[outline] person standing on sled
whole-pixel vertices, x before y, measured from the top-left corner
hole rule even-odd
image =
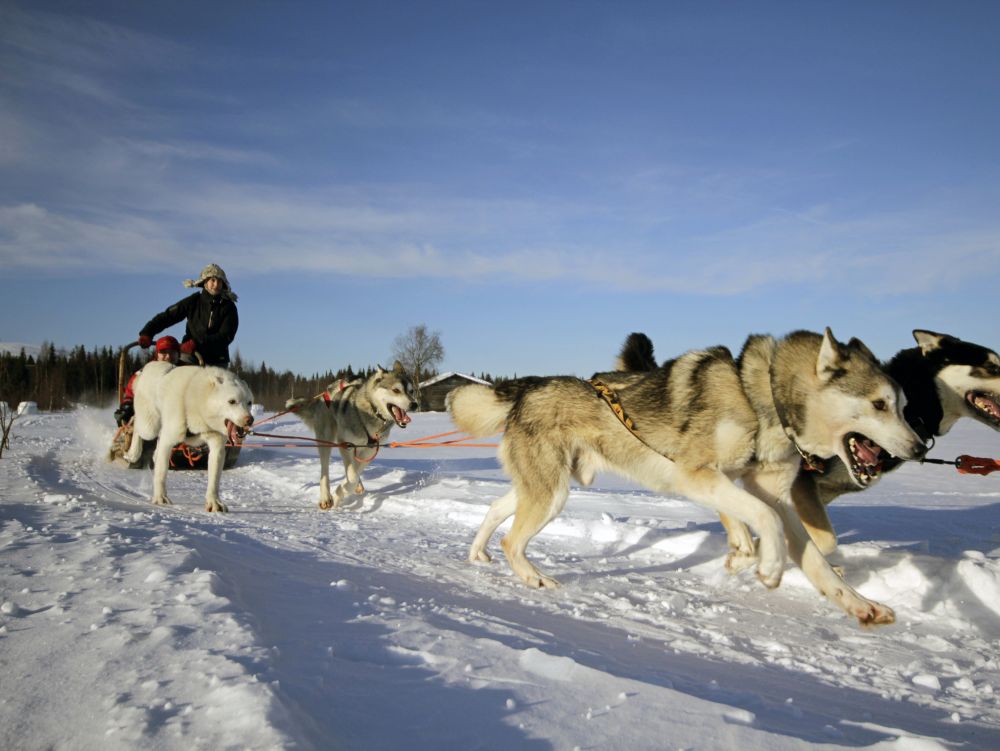
[[[138,371],[130,377],[125,388],[120,406],[114,413],[117,425],[120,427],[131,420],[134,415],[134,392],[133,387]],[[167,335],[156,340],[154,360],[175,364],[179,361],[180,350],[180,344],[175,337]]]
[[[154,317],[143,327],[138,336],[138,344],[145,349],[152,345],[152,337],[166,328],[186,319],[186,329],[180,348],[182,360],[192,362],[195,351],[201,355],[205,364],[227,368],[230,361],[228,347],[235,337],[238,328],[237,295],[233,292],[223,269],[216,264],[208,264],[202,271],[198,280],[185,280],[184,287],[200,287],[201,290],[179,301]]]

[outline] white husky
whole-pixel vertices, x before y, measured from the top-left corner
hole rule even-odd
[[[178,442],[192,446],[208,446],[209,451],[206,511],[229,511],[217,496],[227,440],[235,440],[254,422],[251,413],[252,395],[248,386],[231,372],[217,367],[177,367],[167,362],[150,362],[140,371],[135,383],[135,430],[132,443],[125,458],[130,462],[139,461],[143,442],[158,439],[154,455],[154,485],[152,503],[163,506],[172,503],[166,494],[166,481],[171,451]]]

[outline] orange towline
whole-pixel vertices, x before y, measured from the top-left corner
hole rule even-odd
[[[442,447],[495,448],[500,444],[494,443],[469,443],[475,437],[469,436],[448,441],[435,441],[438,439],[460,434],[459,430],[418,438],[411,441],[392,442],[385,444],[378,443],[361,445],[343,442],[330,442],[306,436],[284,435],[251,431],[250,435],[261,438],[271,438],[297,441],[297,443],[274,444],[270,443],[243,443],[243,447],[280,448],[303,448],[317,446],[327,446],[333,448],[423,448]]]
[[[461,431],[452,431],[448,432],[416,439],[409,441],[392,442],[386,445],[387,448],[421,448],[444,447],[469,447],[495,448],[500,444],[494,443],[467,443],[475,438],[472,435],[448,441],[434,441],[437,439],[453,435],[459,435]]]

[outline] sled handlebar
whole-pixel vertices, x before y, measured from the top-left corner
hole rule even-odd
[[[118,367],[118,400],[120,404],[123,400],[126,383],[126,375],[125,371],[127,358],[126,357],[129,350],[139,345],[137,340],[123,346],[120,353]]]

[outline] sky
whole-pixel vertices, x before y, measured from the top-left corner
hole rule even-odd
[[[0,2],[0,342],[117,347],[130,342],[150,318],[188,293],[181,284],[210,262],[222,265],[239,297],[240,329],[232,349],[248,361],[305,375],[390,362],[393,339],[418,323],[440,333],[446,354],[439,369],[499,375],[569,373],[585,376],[609,366],[629,331],[649,333],[661,360],[718,343],[737,351],[749,333],[831,328],[840,339],[858,336],[884,359],[912,344],[911,329],[925,327],[998,348],[996,279],[1000,268],[1000,5],[992,2],[312,2]]]

